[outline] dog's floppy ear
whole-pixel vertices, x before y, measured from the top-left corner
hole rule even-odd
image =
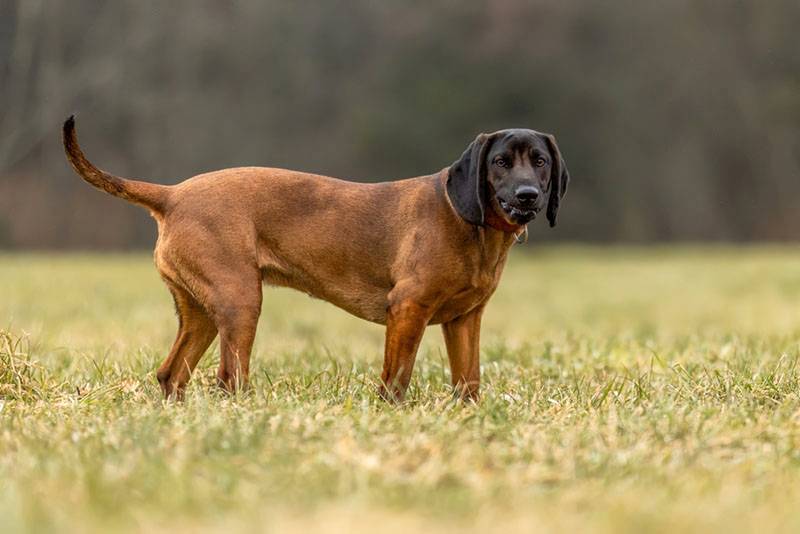
[[[495,136],[482,133],[469,145],[459,159],[450,166],[446,186],[449,199],[460,216],[469,223],[480,226],[484,224],[486,189],[486,174],[487,170],[486,155]]]
[[[548,146],[552,160],[550,184],[550,191],[547,209],[547,218],[551,227],[555,227],[560,202],[566,192],[569,180],[569,174],[564,160],[558,147],[554,136],[547,134],[543,134]]]

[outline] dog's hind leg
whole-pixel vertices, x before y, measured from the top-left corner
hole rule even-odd
[[[218,384],[224,389],[231,392],[244,388],[248,385],[250,357],[261,309],[262,295],[261,279],[257,272],[250,276],[241,276],[236,278],[234,283],[214,283],[214,295],[207,304],[220,335],[220,363],[218,373]]]
[[[170,289],[174,298],[179,320],[179,329],[171,351],[157,371],[157,377],[166,398],[182,399],[185,387],[189,380],[192,372],[210,344],[217,335],[217,329],[209,316],[199,303],[186,291],[170,284]]]

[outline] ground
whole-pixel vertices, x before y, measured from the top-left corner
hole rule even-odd
[[[177,325],[171,301],[147,255],[0,255],[0,531],[79,532],[133,531],[322,532],[680,532],[799,531],[800,519],[800,251],[797,247],[559,248],[535,246],[513,252],[505,277],[485,316],[482,347],[483,399],[476,405],[452,401],[441,331],[430,327],[421,348],[408,403],[394,408],[376,397],[375,381],[381,366],[382,329],[349,316],[327,304],[287,290],[267,290],[254,356],[253,386],[251,392],[231,399],[212,385],[218,354],[216,343],[203,360],[184,403],[163,403],[154,372],[170,345]]]

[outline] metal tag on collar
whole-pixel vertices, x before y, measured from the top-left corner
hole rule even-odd
[[[528,240],[528,228],[526,224],[521,231],[520,229],[519,233],[518,233],[514,235],[515,241],[518,244],[522,244],[527,242]]]

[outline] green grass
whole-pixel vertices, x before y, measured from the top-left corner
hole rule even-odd
[[[531,254],[515,252],[485,318],[483,332],[483,397],[479,405],[452,402],[440,329],[430,328],[420,352],[408,403],[395,408],[378,400],[374,385],[382,360],[382,328],[354,319],[329,305],[286,290],[268,289],[254,354],[252,391],[232,399],[213,387],[217,355],[216,344],[202,362],[183,404],[162,403],[153,372],[171,344],[176,325],[171,301],[147,255],[0,255],[0,532],[212,531],[439,532],[681,532],[798,531],[800,524],[800,248],[534,248]]]

